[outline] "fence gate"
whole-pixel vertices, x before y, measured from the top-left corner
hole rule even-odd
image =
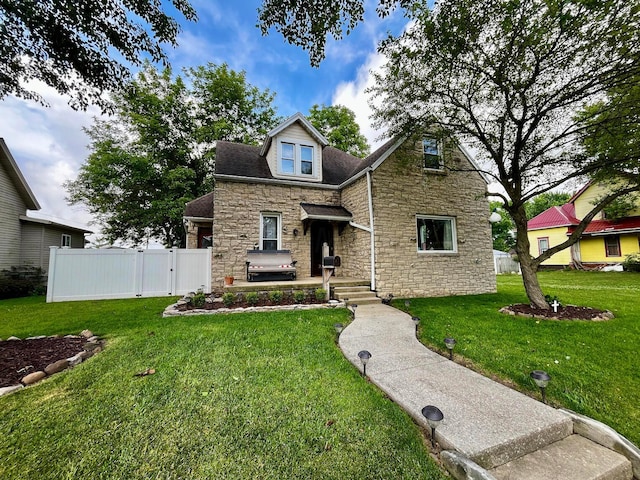
[[[520,264],[509,256],[494,256],[494,260],[495,270],[497,274],[508,273],[520,273]]]
[[[110,299],[183,295],[202,287],[208,293],[211,289],[211,248],[203,249],[116,249],[108,250],[86,249],[70,249],[50,247],[50,257],[48,273],[47,302],[55,302],[77,300]]]

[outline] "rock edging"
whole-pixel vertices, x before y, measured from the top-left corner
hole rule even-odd
[[[182,311],[178,309],[179,303],[175,303],[167,307],[163,313],[163,317],[198,315],[206,315],[228,313],[238,313],[261,312],[278,311],[299,310],[325,309],[329,308],[346,307],[346,303],[332,299],[329,303],[313,304],[276,305],[272,306],[260,306],[241,308],[243,307],[233,308],[205,309],[195,309]]]
[[[70,357],[58,360],[48,365],[42,370],[30,373],[26,375],[21,379],[19,384],[4,387],[0,387],[0,396],[12,393],[28,386],[32,385],[45,378],[77,365],[99,352],[103,350],[105,342],[95,335],[89,330],[84,329],[79,335],[67,335],[63,338],[84,338],[87,342],[82,346],[83,350],[76,354]],[[36,340],[46,338],[46,336],[27,337],[25,340]],[[20,337],[12,336],[7,339],[9,341],[21,341]],[[57,336],[53,336],[50,338],[57,338]]]

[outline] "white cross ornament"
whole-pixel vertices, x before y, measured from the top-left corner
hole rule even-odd
[[[551,305],[553,307],[554,313],[557,313],[558,308],[560,305],[560,303],[556,300],[558,299],[554,299],[554,300]]]

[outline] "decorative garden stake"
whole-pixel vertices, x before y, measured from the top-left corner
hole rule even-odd
[[[453,350],[457,342],[454,338],[447,337],[444,340],[446,347],[449,351],[449,359],[452,360],[453,358]]]
[[[359,357],[362,363],[363,367],[363,375],[366,379],[366,367],[367,363],[371,357],[372,356],[370,352],[365,350],[358,352],[358,357]]]
[[[546,398],[545,391],[548,384],[551,378],[549,374],[544,371],[540,370],[535,370],[530,373],[530,376],[534,381],[541,391],[542,400],[546,405]]]
[[[554,300],[551,305],[555,314],[556,312],[557,314],[558,308],[560,306],[562,305],[556,300],[558,299],[554,299]]]
[[[431,440],[432,446],[435,450],[435,433],[436,427],[440,424],[444,417],[444,416],[440,409],[432,405],[428,405],[423,408],[421,412],[426,419],[428,424],[431,428]]]

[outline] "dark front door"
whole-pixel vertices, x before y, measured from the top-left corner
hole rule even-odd
[[[325,242],[329,245],[329,255],[333,255],[333,249],[334,245],[333,240],[333,226],[330,222],[322,221],[315,221],[310,225],[311,245],[311,276],[322,276],[322,247]]]

